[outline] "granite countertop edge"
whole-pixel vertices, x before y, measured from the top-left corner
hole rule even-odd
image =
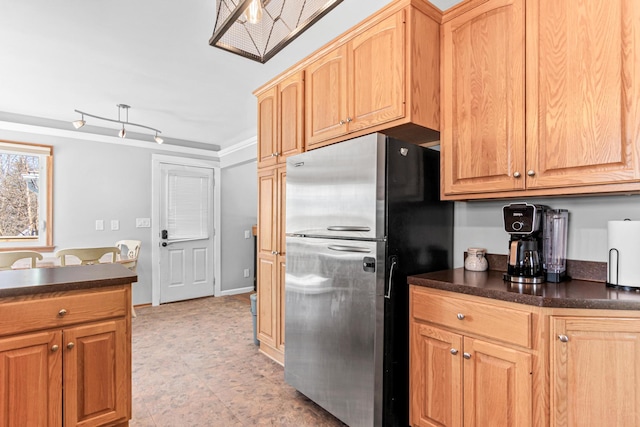
[[[73,266],[50,268],[36,268],[32,269],[0,271],[0,298],[12,297],[88,289],[129,284],[137,281],[137,274],[118,264],[103,264],[101,265]]]
[[[546,283],[538,286],[543,295],[536,295],[509,290],[509,284],[502,279],[503,272],[499,271],[475,272],[469,272],[461,268],[408,276],[407,284],[426,287],[463,294],[540,307],[559,308],[623,310],[640,310],[640,293],[607,287],[605,283],[580,280],[570,280],[558,283]]]

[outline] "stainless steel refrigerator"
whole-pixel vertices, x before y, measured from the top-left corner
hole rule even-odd
[[[439,152],[389,138],[381,134],[371,134],[290,157],[287,161],[286,218],[285,333],[285,381],[350,426],[407,426],[408,422],[408,295],[407,275],[450,268],[452,263],[453,229],[453,204],[439,201]]]

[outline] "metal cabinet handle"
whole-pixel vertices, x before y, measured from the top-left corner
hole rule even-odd
[[[533,170],[529,170],[527,173],[527,175],[531,177],[535,176],[535,171]]]
[[[281,254],[277,251],[272,251],[272,253],[271,251],[272,255],[277,255]]]
[[[75,344],[73,342],[69,342],[67,345],[67,348],[70,350],[74,348]]]
[[[467,360],[471,358],[471,354],[469,353],[465,353],[467,352],[463,353],[463,354],[464,359],[468,359]]]
[[[51,351],[54,352],[58,351],[59,347],[58,345],[54,345],[51,347]]]
[[[340,125],[344,125],[346,122],[344,120],[340,120],[339,123]]]
[[[514,172],[513,177],[516,178],[520,178],[521,176],[520,172],[516,172],[518,171]]]
[[[465,317],[465,315],[461,313],[458,313],[457,315],[457,319],[459,320],[463,320]]]
[[[279,157],[280,155],[280,153],[279,152],[275,152],[273,155],[275,156],[273,157]]]
[[[65,309],[61,309],[60,311],[59,309],[58,316],[62,317],[66,315],[67,314],[67,310]]]
[[[328,249],[335,251],[344,252],[370,253],[372,251],[370,249],[363,247],[352,246],[340,245],[330,245],[329,244]]]
[[[391,263],[389,276],[388,285],[388,290],[384,297],[387,299],[391,299],[392,286],[393,280],[393,273],[397,263],[395,259],[393,259],[392,263]]]
[[[452,355],[456,355],[458,354],[458,350],[454,348],[453,347],[450,351],[450,352]]]
[[[569,340],[568,336],[561,334],[557,336],[559,337],[558,338],[561,342],[565,343],[569,341]]]
[[[347,117],[346,121],[347,123],[352,122],[352,118],[348,117]]]

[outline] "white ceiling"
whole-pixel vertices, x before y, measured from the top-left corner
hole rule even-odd
[[[332,11],[264,65],[207,45],[215,23],[215,0],[1,0],[0,22],[0,119],[27,116],[72,129],[70,122],[79,118],[74,109],[109,118],[117,118],[117,103],[130,104],[129,121],[160,129],[165,140],[176,144],[203,143],[212,149],[225,148],[256,137],[256,102],[252,92],[259,86],[387,4],[390,0],[345,0]],[[117,129],[118,124],[86,118],[88,125]],[[459,0],[433,0],[436,6],[445,9]]]

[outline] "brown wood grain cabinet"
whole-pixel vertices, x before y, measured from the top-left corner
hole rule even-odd
[[[551,425],[556,427],[573,426],[609,426],[630,427],[640,425],[640,394],[637,389],[640,378],[640,318],[616,318],[609,316],[590,316],[583,311],[581,316],[569,316],[559,313],[551,317],[551,365],[550,380],[551,402]]]
[[[534,322],[539,316],[516,305],[498,302],[480,303],[471,298],[459,297],[454,294],[411,286],[410,297],[410,421],[412,426],[531,426],[533,421],[533,359],[537,352],[538,345],[533,336]],[[543,377],[538,374],[535,378],[539,380]]]
[[[22,425],[45,426],[86,426],[127,425],[131,415],[131,382],[130,285],[105,288],[40,294],[0,299],[0,309],[3,325],[0,331],[0,426]]]
[[[259,212],[258,216],[257,291],[257,330],[261,350],[280,363],[284,363],[284,270],[286,255],[285,234],[285,208],[286,168],[283,166],[258,170],[258,200]]]
[[[553,1],[489,0],[467,2],[445,14],[442,30],[442,130],[443,199],[465,199],[640,191],[640,35],[640,5],[634,0]]]
[[[412,142],[427,142],[436,140],[440,126],[439,99],[439,24],[441,13],[425,2],[411,1],[402,1],[380,11],[310,58],[305,68],[305,124],[307,150],[379,130]]]
[[[276,84],[256,93],[258,104],[258,167],[266,167],[284,163],[287,156],[303,152],[304,144],[304,71],[299,71],[283,78]]]

